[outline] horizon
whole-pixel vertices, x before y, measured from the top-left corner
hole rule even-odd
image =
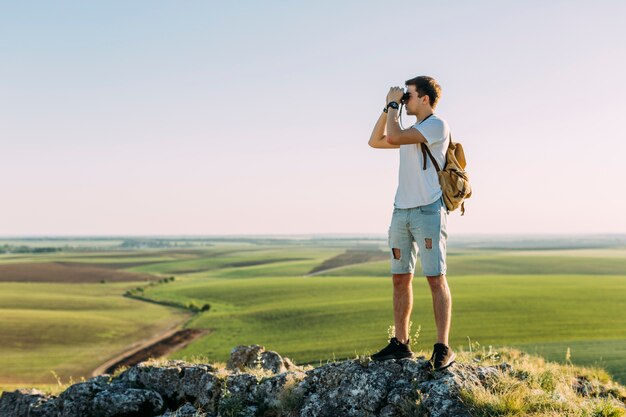
[[[149,238],[156,239],[160,238],[173,239],[200,239],[223,238],[304,238],[310,237],[321,238],[346,237],[365,238],[369,237],[376,238],[386,238],[387,234],[345,233],[316,233],[314,234],[220,234],[212,235],[206,234],[202,235],[170,234],[149,235],[117,234],[108,235],[104,234],[100,235],[95,234],[91,235],[21,235],[9,236],[0,235],[0,241],[12,239],[60,239],[72,239],[76,238],[80,239],[97,238],[107,239],[128,238]],[[626,239],[626,233],[563,233],[541,234],[481,233],[457,233],[452,237],[465,237],[488,238],[492,237],[513,239],[520,238],[534,238],[538,239],[583,237],[590,238],[622,238]]]

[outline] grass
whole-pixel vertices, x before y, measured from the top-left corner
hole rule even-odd
[[[363,263],[380,260],[387,260],[389,256],[387,251],[375,250],[364,250],[352,249],[326,260],[312,269],[308,274],[313,274],[317,272],[342,267],[347,265],[351,265]]]
[[[533,253],[518,254],[514,252],[488,253],[474,252],[449,254],[447,258],[448,276],[489,275],[583,275],[591,276],[604,275],[626,275],[626,249],[623,257],[610,256],[602,257],[581,256],[577,257],[563,255],[559,256],[541,254],[533,256]],[[364,264],[348,266],[321,273],[317,276],[384,276],[389,275],[389,261],[380,261]],[[418,261],[417,274],[421,273]]]
[[[626,384],[626,367],[624,359],[626,356],[626,338],[621,339],[600,339],[578,340],[546,342],[535,344],[516,344],[512,346],[545,358],[548,360],[562,363],[565,362],[565,355],[569,348],[573,363],[582,363],[598,367],[609,370],[613,377],[618,381]]]
[[[2,340],[0,347],[0,385],[29,384],[48,384],[56,382],[53,371],[63,380],[90,377],[91,370],[132,343],[188,319],[189,314],[182,314],[179,310],[120,297],[124,290],[139,283],[81,284],[49,283],[0,283],[0,332]]]
[[[258,248],[236,251],[232,250],[224,251],[217,251],[215,256],[210,255],[196,259],[179,260],[131,268],[127,271],[163,274],[185,274],[216,270],[223,268],[236,268],[254,266],[266,267],[269,263],[271,267],[276,264],[281,264],[289,260],[298,261],[305,259],[311,259],[314,263],[318,263],[329,257],[336,255],[342,251],[335,249],[310,248],[304,249],[295,247],[286,246],[269,249]],[[248,265],[239,265],[244,262]]]
[[[101,282],[108,282],[149,280],[153,280],[154,276],[146,274],[133,273],[111,269],[94,267],[90,264],[78,263],[60,263],[54,262],[48,263],[41,262],[37,263],[17,263],[0,265],[0,282],[74,282],[78,283]]]
[[[159,299],[185,300],[192,299],[211,303],[212,311],[198,316],[189,324],[194,327],[210,327],[215,330],[212,335],[187,347],[178,355],[206,353],[214,355],[216,360],[225,360],[231,347],[237,344],[259,343],[301,362],[308,362],[334,354],[344,358],[357,352],[373,352],[385,342],[385,331],[393,319],[391,307],[391,286],[388,279],[364,277],[343,278],[338,277],[292,279],[286,285],[284,278],[261,278],[242,280],[199,278],[148,291],[147,296]],[[626,289],[626,276],[604,276],[591,279],[579,276],[468,276],[448,279],[454,299],[451,346],[463,345],[468,336],[493,345],[523,344],[530,346],[557,341],[596,340],[615,340],[626,327],[626,310],[623,294]],[[414,284],[414,306],[412,320],[421,326],[422,341],[436,341],[430,292],[425,281],[415,279]],[[619,369],[625,362],[623,357],[612,369]]]
[[[386,329],[393,323],[392,294],[388,260],[351,265],[306,278],[307,272],[347,250],[337,245],[218,245],[200,250],[133,251],[122,253],[73,253],[0,256],[0,262],[77,262],[107,265],[135,262],[144,263],[122,270],[177,277],[174,283],[147,288],[144,296],[164,302],[210,304],[211,310],[197,315],[187,326],[214,330],[173,355],[172,359],[203,355],[214,361],[226,361],[233,346],[258,343],[302,364],[372,354],[386,344]],[[514,346],[563,363],[569,347],[575,364],[603,366],[621,382],[626,382],[626,259],[626,249],[597,249],[591,250],[527,251],[451,250],[449,256],[449,282],[453,297],[453,314],[450,343],[455,349],[465,345],[468,337],[493,346]],[[0,283],[0,336],[10,342],[0,345],[0,385],[12,384],[17,381],[51,383],[50,369],[67,379],[71,374],[76,378],[134,340],[140,339],[180,318],[169,308],[120,297],[127,290],[146,283],[112,283],[102,284]],[[426,280],[418,276],[414,280],[414,305],[411,320],[421,328],[419,348],[429,351],[436,339],[431,297]]]
[[[472,352],[462,351],[458,356],[458,362],[474,363],[478,362],[485,365],[496,365],[504,361],[512,366],[510,370],[500,369],[487,375],[483,384],[469,384],[460,390],[461,400],[466,404],[473,416],[480,417],[505,416],[518,417],[532,416],[536,417],[581,416],[597,417],[606,416],[618,417],[626,415],[626,388],[611,381],[605,370],[593,367],[579,367],[568,364],[549,362],[540,357],[528,355],[516,349],[504,348],[497,352],[493,351],[485,358],[485,349]]]

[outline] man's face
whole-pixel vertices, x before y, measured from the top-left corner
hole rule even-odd
[[[425,105],[424,101],[428,100],[427,96],[418,97],[418,94],[416,90],[414,85],[408,85],[408,91],[410,95],[408,100],[405,105],[407,115],[416,115],[419,108]]]

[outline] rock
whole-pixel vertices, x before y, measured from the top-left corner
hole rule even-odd
[[[251,345],[249,346],[238,346],[233,349],[227,364],[227,369],[234,370],[245,370],[246,368],[255,369],[255,368],[267,370],[276,373],[281,373],[290,370],[302,370],[294,365],[292,361],[288,358],[283,358],[277,353],[273,351],[266,351],[264,347],[259,345]]]
[[[301,370],[301,368],[295,365],[289,358],[285,357],[283,357],[283,364],[287,370]]]
[[[512,365],[511,365],[506,362],[500,363],[502,364],[497,365],[497,368],[506,373],[511,372],[513,369]]]
[[[131,368],[114,378],[102,376],[71,386],[58,397],[43,396],[39,393],[22,392],[4,396],[0,402],[0,409],[18,412],[27,417],[28,407],[49,405],[49,417],[123,417],[141,416],[182,417],[188,415],[202,415],[207,417],[271,415],[349,417],[397,416],[409,400],[421,398],[428,406],[465,415],[456,398],[446,397],[454,395],[454,383],[463,379],[452,375],[432,379],[425,359],[377,362],[356,360],[331,363],[303,372],[275,352],[269,352],[259,345],[235,347],[227,370],[218,370],[209,365],[171,361],[158,365],[142,363]],[[241,369],[263,369],[269,371],[269,375],[245,372]],[[440,381],[448,381],[447,386],[441,386]]]
[[[472,417],[458,397],[459,387],[463,385],[464,381],[478,381],[477,377],[472,375],[468,375],[467,370],[471,369],[469,365],[459,364],[458,363],[443,371],[434,374],[432,379],[418,384],[418,392],[420,399],[421,406],[429,411],[429,417],[446,417],[450,416],[461,417]]]
[[[103,375],[91,379],[87,381],[75,384],[71,386],[61,393],[57,399],[59,411],[59,417],[71,417],[80,416],[89,417],[93,416],[92,411],[92,404],[95,397],[100,392],[109,388],[109,375]]]
[[[302,384],[308,393],[299,416],[316,416],[327,415],[330,409],[334,415],[361,417],[377,416],[379,411],[385,406],[385,402],[390,386],[396,383],[400,379],[403,368],[399,361],[372,362],[364,366],[355,360],[331,364],[311,370]]]
[[[220,417],[290,416],[295,417],[391,417],[413,415],[427,415],[431,417],[469,417],[470,413],[460,399],[459,393],[462,388],[488,384],[502,373],[507,373],[522,381],[523,372],[506,363],[493,366],[481,366],[477,364],[457,363],[442,372],[431,372],[429,363],[424,357],[379,362],[357,359],[331,363],[303,371],[275,352],[267,351],[260,345],[235,347],[227,369],[217,369],[207,364],[192,364],[179,361],[170,361],[157,365],[148,362],[139,364],[114,377],[104,375],[70,386],[57,397],[44,394],[35,390],[19,390],[3,393],[0,399],[0,416],[22,417]],[[622,398],[620,389],[580,376],[573,383],[573,390],[581,396]],[[554,399],[567,402],[567,395]],[[542,391],[538,388],[534,388],[538,397]]]
[[[177,410],[165,413],[158,417],[201,417],[205,415],[205,414],[197,410],[193,405],[189,403],[185,403],[184,405]]]
[[[217,411],[217,403],[221,386],[220,380],[214,373],[215,369],[211,365],[205,364],[192,365],[181,361],[170,361],[158,366],[147,363],[141,363],[127,370],[119,376],[119,381],[128,386],[152,390],[160,394],[168,408],[175,409],[178,405],[188,402],[208,412],[213,413]]]
[[[160,412],[163,408],[163,398],[155,391],[132,388],[125,389],[111,389],[102,391],[95,396],[93,400],[92,407],[94,417],[109,417],[152,416]]]
[[[291,392],[294,388],[298,387],[300,383],[307,375],[302,372],[285,372],[269,378],[263,378],[255,387],[254,395],[259,401],[260,405],[267,407],[265,408],[279,407],[281,403],[286,401],[286,396],[290,396],[289,401],[294,401],[296,396],[298,396],[302,391],[295,393]]]
[[[0,398],[0,416],[25,417],[41,417],[57,415],[58,411],[57,403],[52,396],[43,394],[41,391],[34,389],[19,389],[12,392],[3,392]]]
[[[231,396],[240,399],[242,402],[250,404],[254,402],[254,393],[256,390],[257,380],[256,376],[244,373],[237,373],[227,376],[226,381],[225,379],[223,394],[227,393]]]
[[[233,370],[237,369],[242,370],[246,367],[251,368],[260,368],[261,362],[260,354],[264,351],[264,347],[259,345],[251,345],[249,346],[238,346],[232,349],[229,359],[226,366],[228,370]]]

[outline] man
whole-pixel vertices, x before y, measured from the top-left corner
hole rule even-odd
[[[406,81],[409,97],[405,102],[407,115],[417,116],[417,124],[403,131],[398,124],[399,112],[398,107],[404,93],[401,87],[392,87],[387,96],[385,107],[374,128],[369,143],[372,148],[400,150],[399,180],[389,234],[389,241],[393,290],[395,337],[391,338],[388,346],[371,356],[375,360],[400,359],[412,356],[408,331],[408,325],[413,303],[412,279],[418,252],[422,270],[428,281],[432,296],[435,321],[438,335],[431,359],[432,368],[438,371],[446,368],[452,364],[456,356],[448,345],[448,340],[451,317],[451,295],[446,279],[446,266],[447,210],[444,204],[436,170],[428,156],[425,164],[422,146],[427,146],[440,167],[445,166],[445,155],[450,139],[448,123],[433,112],[441,95],[441,87],[432,77],[420,76]]]

